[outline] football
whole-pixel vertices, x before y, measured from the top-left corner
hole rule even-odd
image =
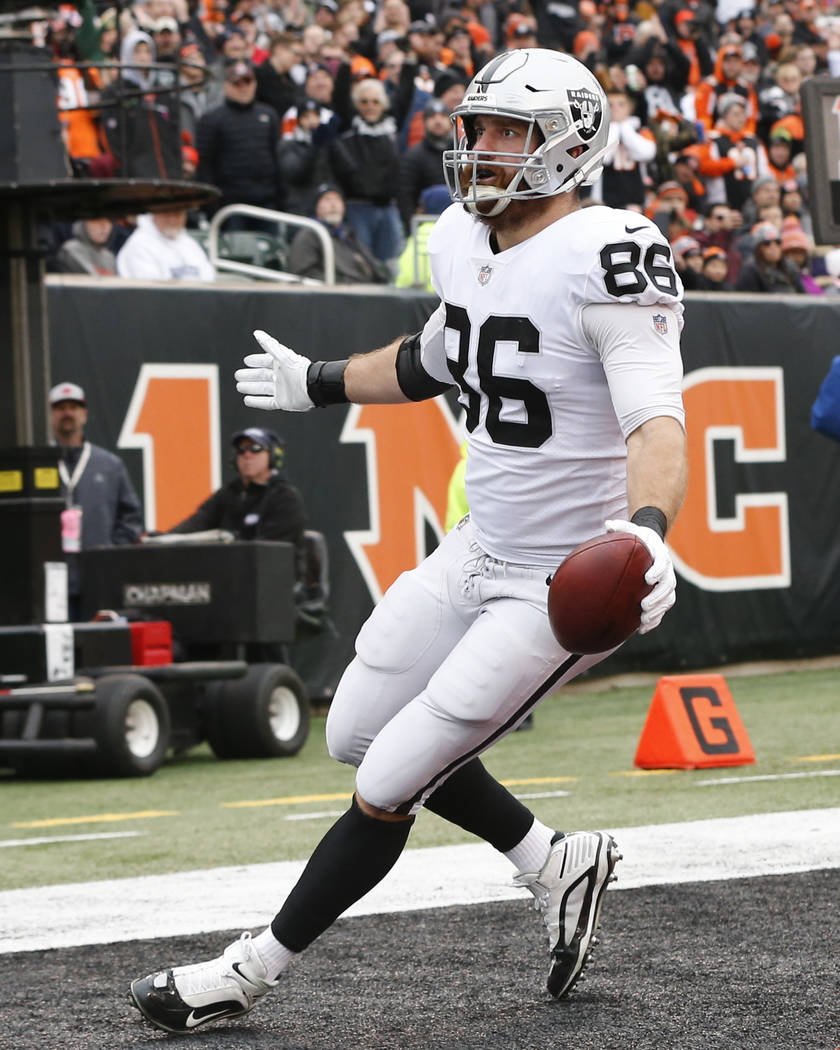
[[[654,560],[642,541],[629,533],[614,532],[598,536],[581,544],[566,557],[553,576],[548,593],[548,614],[553,633],[565,650],[578,654],[594,654],[614,648],[631,636],[639,628],[641,612],[640,601],[653,589],[643,578]]]

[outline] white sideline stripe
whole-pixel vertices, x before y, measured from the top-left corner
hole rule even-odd
[[[26,838],[20,839],[0,840],[0,848],[4,848],[61,843],[108,839],[135,837],[146,834],[146,832],[134,831],[121,831],[123,832],[93,833],[74,835]]]
[[[0,892],[0,952],[14,952],[250,928],[264,928],[303,870],[304,861],[293,861]],[[618,866],[618,888],[630,889],[652,885],[718,880],[840,867],[837,829],[840,825],[840,807],[610,830],[626,858]],[[505,858],[483,843],[406,851],[386,880],[345,914],[352,916],[527,898],[527,892],[511,886],[512,870]]]
[[[809,778],[825,776],[840,776],[840,769],[796,772],[781,774],[769,774],[702,780],[696,782],[696,786],[713,786],[719,784],[737,784],[753,782]]]

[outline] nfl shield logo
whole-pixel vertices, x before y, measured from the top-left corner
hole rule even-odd
[[[666,335],[668,330],[667,317],[664,315],[654,314],[652,318],[653,324],[656,332],[661,335]]]
[[[492,275],[493,269],[490,265],[483,265],[478,272],[478,281],[480,285],[485,286],[487,285]]]

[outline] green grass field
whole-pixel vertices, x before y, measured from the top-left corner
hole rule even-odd
[[[549,698],[537,711],[534,731],[511,734],[484,757],[489,769],[521,796],[538,796],[528,803],[545,823],[561,828],[618,827],[756,813],[835,806],[840,799],[840,754],[840,669],[818,668],[757,675],[724,674],[757,756],[755,765],[708,770],[639,772],[632,767],[635,750],[655,686],[655,679],[627,687],[605,681],[572,686]],[[329,760],[324,744],[324,718],[318,717],[303,752],[291,760],[220,762],[203,746],[169,762],[152,777],[140,780],[30,781],[9,777],[0,778],[2,863],[0,889],[5,889],[303,858],[350,799],[354,771]],[[428,813],[422,813],[411,836],[411,847],[469,842],[468,836]],[[15,840],[101,834],[133,831],[137,837],[66,841],[20,846],[7,844]],[[716,786],[702,781],[770,775],[787,777]]]

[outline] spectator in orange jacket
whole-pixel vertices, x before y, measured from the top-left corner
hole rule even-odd
[[[746,133],[755,134],[758,115],[758,101],[754,89],[742,78],[743,60],[741,46],[728,43],[719,49],[713,75],[704,79],[698,86],[695,97],[695,111],[697,119],[709,132],[721,118],[720,103],[723,98],[734,94],[742,97],[746,112]]]
[[[760,158],[759,170],[762,175],[771,175],[781,184],[796,178],[796,172],[791,162],[791,158],[793,150],[793,139],[791,133],[785,128],[780,127],[772,131],[766,149]]]
[[[710,203],[728,203],[731,208],[741,209],[750,196],[752,185],[758,174],[758,157],[762,148],[755,135],[749,131],[747,106],[743,95],[735,93],[723,96],[716,104],[720,117],[707,142],[695,147],[699,161],[698,171],[706,180],[707,198]]]

